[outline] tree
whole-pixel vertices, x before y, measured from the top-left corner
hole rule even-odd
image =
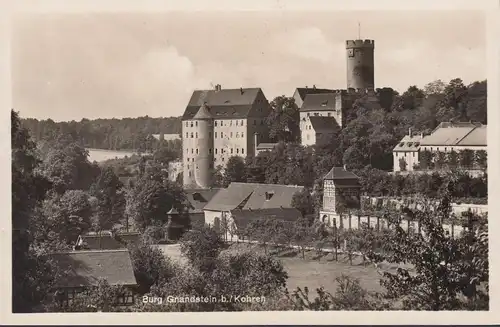
[[[270,104],[272,110],[266,119],[266,123],[269,128],[269,135],[274,141],[295,142],[300,139],[299,114],[299,109],[297,106],[293,97],[277,96]]]
[[[55,194],[44,202],[43,207],[43,211],[48,223],[48,230],[56,234],[59,241],[69,245],[74,244],[79,236],[90,230],[91,224],[91,207],[88,194],[80,190],[70,190],[65,192],[62,196]],[[49,241],[50,235],[46,235]]]
[[[180,241],[181,247],[181,251],[188,259],[193,266],[204,272],[210,272],[214,267],[214,262],[224,247],[224,243],[219,233],[212,228],[208,227],[203,227],[202,229],[189,231],[182,236]]]
[[[458,153],[455,151],[453,150],[447,153],[447,163],[450,169],[455,169],[458,167],[459,161]]]
[[[399,167],[400,171],[406,171],[407,165],[406,160],[404,158],[400,158],[399,161]]]
[[[11,110],[11,153],[12,161],[11,165],[12,173],[12,308],[13,312],[31,312],[36,305],[45,297],[50,287],[50,281],[53,276],[50,264],[47,260],[31,247],[32,239],[29,226],[33,224],[35,209],[44,198],[50,184],[44,177],[38,174],[36,170],[40,163],[35,151],[35,146],[27,130],[21,126],[19,114]]]
[[[393,299],[401,299],[403,309],[420,310],[462,310],[465,304],[460,300],[460,295],[468,296],[469,285],[483,282],[488,278],[485,270],[487,266],[484,254],[484,238],[465,239],[455,239],[445,233],[441,223],[451,214],[449,193],[445,192],[439,206],[434,211],[428,202],[422,202],[423,209],[414,211],[415,217],[421,226],[422,233],[408,233],[397,225],[394,232],[388,236],[385,242],[384,254],[371,254],[371,259],[378,263],[384,260],[390,263],[397,264],[405,263],[415,267],[411,271],[401,267],[394,273],[385,271],[381,283],[387,290],[386,297]],[[483,251],[483,255],[475,254],[483,259],[480,264],[476,264],[474,270],[463,268],[466,263],[471,263],[471,256],[467,252],[472,250]],[[464,241],[468,246],[462,246]]]
[[[164,254],[161,249],[154,247],[151,242],[146,239],[142,239],[137,246],[132,246],[130,249],[131,258],[138,287],[138,291],[141,295],[149,292],[151,287],[154,285],[160,285],[166,282],[175,275],[175,267],[171,261]]]
[[[96,181],[91,187],[91,193],[97,200],[97,210],[94,221],[94,228],[96,231],[109,230],[124,217],[126,201],[125,200],[125,194],[122,183],[111,168],[109,167],[103,169]]]
[[[475,160],[478,165],[481,169],[487,169],[487,152],[484,150],[477,150],[479,151],[475,151]]]
[[[308,188],[304,188],[300,191],[295,193],[292,198],[291,206],[296,209],[300,211],[303,217],[305,217],[314,214],[315,210],[314,203],[314,201],[312,197],[311,192]]]
[[[245,163],[243,159],[239,156],[233,156],[228,159],[226,167],[223,174],[224,186],[226,187],[232,182],[246,182],[246,178]]]
[[[461,150],[458,154],[460,166],[465,169],[470,169],[473,167],[474,161],[474,153],[472,150],[466,149],[465,150]]]

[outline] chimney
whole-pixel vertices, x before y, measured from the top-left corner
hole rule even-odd
[[[313,85],[313,89],[316,89],[316,85]]]
[[[410,126],[408,134],[410,138],[414,135],[412,133],[412,129]]]
[[[243,93],[243,89],[244,88],[240,87],[240,93],[243,94],[244,92]]]
[[[306,84],[305,88],[308,89],[308,86]]]

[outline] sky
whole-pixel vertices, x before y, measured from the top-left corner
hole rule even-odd
[[[58,121],[104,118],[181,116],[194,89],[209,89],[218,83],[224,88],[261,87],[269,100],[280,95],[291,96],[296,87],[312,86],[339,89],[346,88],[346,59],[345,40],[359,38],[375,40],[375,87],[391,87],[401,92],[413,85],[422,86],[439,78],[446,82],[459,76],[466,84],[486,78],[486,30],[484,13],[477,11],[314,11],[305,12],[291,11],[227,12],[108,13],[68,14],[36,14],[18,16],[12,24],[11,47],[12,95],[14,108],[21,116]]]

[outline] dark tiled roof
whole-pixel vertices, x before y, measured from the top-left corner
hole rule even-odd
[[[293,195],[303,189],[303,186],[280,185],[272,184],[246,183],[238,183],[232,182],[227,189],[220,190],[205,207],[204,210],[223,211],[235,210],[240,205],[244,210],[249,208],[253,209],[276,208],[284,207],[285,208],[290,208]],[[266,192],[273,195],[266,201]]]
[[[204,119],[209,119],[213,118],[209,110],[205,104],[202,104],[199,108],[199,109],[193,118],[194,119],[199,119],[197,120]]]
[[[359,183],[359,177],[351,172],[350,172],[346,170],[342,167],[334,167],[325,175],[324,179],[327,180],[333,180],[335,185],[341,186],[345,186],[358,185]]]
[[[122,250],[108,250],[86,251],[80,251],[50,254],[50,256],[54,261],[58,269],[63,273],[62,278],[56,287],[75,287],[96,286],[99,279],[106,279],[110,285],[136,285],[136,281],[130,256],[128,250],[124,249]]]
[[[339,129],[340,127],[335,118],[333,117],[311,116],[313,117],[309,117],[312,127],[316,132],[333,132]]]
[[[251,220],[264,219],[274,219],[288,221],[295,221],[302,217],[300,211],[294,208],[273,208],[271,209],[245,210],[232,210],[231,215],[234,220],[235,224],[238,229],[244,229],[248,224]]]
[[[204,208],[210,201],[221,189],[217,188],[211,189],[189,189],[185,190],[186,196],[188,200],[192,207],[189,211],[189,213],[202,213]]]
[[[411,137],[407,134],[395,147],[393,150],[395,152],[414,152],[419,151],[420,147],[420,143],[422,139],[422,135],[415,135]]]
[[[247,118],[253,105],[235,105],[233,106],[208,106],[209,113],[214,119],[218,119],[229,118],[238,119]],[[200,107],[196,106],[196,107],[189,106],[184,113],[182,120],[186,120],[193,119],[198,112]]]
[[[307,95],[300,109],[300,111],[304,112],[309,111],[331,111],[335,110],[336,106],[336,99],[341,96],[334,93],[324,93],[322,94],[311,94]]]
[[[258,95],[262,92],[260,88],[244,88],[242,89],[222,89],[218,91],[212,90],[198,90],[194,91],[187,107],[183,115],[182,120],[192,119],[197,113],[202,105],[206,103],[209,113],[214,119],[221,118],[246,118],[255,102]]]
[[[296,91],[299,95],[302,100],[304,100],[305,99],[307,95],[312,94],[333,93],[335,91],[331,89],[320,89],[316,88],[312,87],[314,88],[297,88]]]
[[[104,234],[100,236],[98,235],[81,235],[76,244],[81,246],[85,249],[92,250],[104,250],[121,249],[125,248],[125,245],[119,242],[112,236],[108,234]],[[83,244],[80,244],[82,240]]]

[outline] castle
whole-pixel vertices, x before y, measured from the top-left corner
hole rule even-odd
[[[182,117],[183,173],[183,183],[185,187],[198,188],[209,188],[212,183],[214,169],[218,166],[224,167],[228,159],[233,156],[256,156],[260,142],[268,138],[269,131],[265,121],[271,110],[269,103],[262,90],[257,88],[224,89],[218,84],[211,90],[198,90],[194,91]],[[303,146],[317,144],[328,138],[322,138],[336,129],[345,125],[345,111],[351,107],[356,97],[374,91],[374,40],[346,40],[347,72],[347,90],[338,90],[307,88],[298,88],[293,96],[300,109],[300,125]]]

